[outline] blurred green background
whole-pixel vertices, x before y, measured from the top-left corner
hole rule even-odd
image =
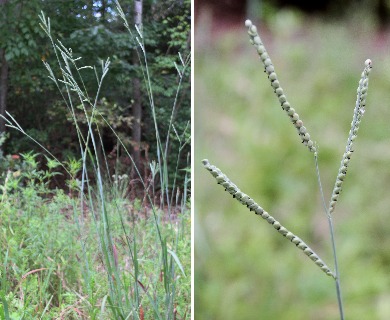
[[[301,143],[296,131],[274,95],[254,47],[250,45],[244,24],[224,26],[206,14],[198,14],[195,20],[194,94],[195,112],[195,319],[339,319],[334,281],[328,277],[303,254],[264,221],[241,205],[220,187],[200,162],[204,157],[221,169],[241,190],[249,195],[280,222],[310,245],[329,266],[333,265],[327,222],[322,206],[316,178],[313,155]],[[290,102],[299,114],[312,138],[319,144],[319,163],[326,200],[330,197],[347,139],[356,99],[356,91],[366,57],[373,61],[366,109],[355,145],[355,149],[334,216],[345,313],[347,319],[390,319],[390,196],[390,67],[389,32],[379,31],[372,16],[363,11],[352,12],[341,20],[305,16],[293,10],[284,9],[274,12],[271,18],[257,28],[273,62],[281,84]]]

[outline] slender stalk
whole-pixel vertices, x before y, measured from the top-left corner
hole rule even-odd
[[[336,292],[337,294],[338,306],[341,320],[344,320],[344,315],[342,299],[340,280],[338,265],[337,253],[335,241],[333,221],[332,216],[328,214],[328,210],[325,199],[321,181],[319,168],[318,161],[318,146],[317,150],[314,155],[315,157],[315,163],[317,179],[324,209],[325,214],[326,212],[328,222],[331,240],[333,257],[334,257],[334,261],[335,271],[334,270],[335,278]]]
[[[334,229],[332,216],[328,214],[328,220],[329,228],[331,236],[332,248],[334,259],[334,264],[335,270],[334,272],[336,277],[335,278],[336,291],[337,295],[339,311],[341,320],[344,320],[344,316],[342,298],[341,287],[340,282],[340,278],[338,266],[337,252],[335,242]]]
[[[322,185],[321,181],[319,168],[318,161],[318,148],[317,146],[317,150],[314,154],[315,159],[315,163],[317,179],[320,191],[321,196],[324,209],[324,212],[327,213],[328,211],[328,210],[325,199]]]

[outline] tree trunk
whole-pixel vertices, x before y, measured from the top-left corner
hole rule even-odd
[[[136,166],[138,170],[141,170],[140,166],[141,164],[140,148],[141,144],[141,128],[142,112],[141,91],[140,80],[138,77],[134,77],[133,82],[133,98],[134,102],[132,106],[133,123],[132,130],[132,142],[133,158]],[[136,1],[134,3],[134,21],[137,27],[141,27],[142,21],[142,9],[143,5],[142,1]],[[138,61],[138,55],[134,50],[133,57],[133,63],[135,66],[139,64]],[[133,178],[137,177],[135,170],[133,170]]]
[[[8,63],[5,57],[5,50],[4,48],[0,48],[0,61],[1,65],[0,74],[0,115],[5,116],[7,98],[8,84]],[[6,127],[5,126],[5,122],[0,116],[0,134],[5,131]],[[0,7],[2,7],[6,5],[8,0],[0,0]],[[4,15],[2,15],[1,19],[5,19]],[[2,21],[1,24],[5,23],[5,21]],[[1,8],[2,12],[5,8]],[[0,148],[1,150],[1,145]]]
[[[106,14],[105,16],[106,10],[106,1],[104,0],[102,1],[101,2],[101,11],[100,9],[101,17],[101,21],[104,23],[108,22],[106,20]]]
[[[6,106],[7,101],[8,81],[8,63],[5,57],[5,51],[4,49],[0,49],[1,70],[0,71],[0,114],[4,116],[5,116]],[[4,119],[0,118],[0,133],[5,132],[6,126],[5,128],[5,123]]]

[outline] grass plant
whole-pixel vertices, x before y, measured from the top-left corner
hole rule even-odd
[[[0,222],[4,231],[1,236],[0,243],[3,252],[1,269],[0,314],[5,319],[39,318],[46,319],[184,319],[190,318],[190,226],[188,194],[190,170],[180,172],[184,177],[184,185],[177,186],[176,179],[180,169],[177,163],[174,175],[169,174],[167,153],[170,145],[169,138],[173,129],[181,147],[176,151],[178,162],[184,146],[190,142],[185,132],[179,134],[175,131],[173,115],[170,122],[166,142],[161,142],[147,60],[142,31],[136,28],[136,36],[127,23],[126,18],[117,1],[118,10],[130,35],[130,41],[138,42],[138,51],[151,108],[154,117],[157,151],[153,177],[160,179],[161,191],[160,201],[156,204],[150,188],[154,183],[147,184],[140,172],[135,167],[144,192],[144,198],[130,201],[124,191],[125,173],[117,172],[112,180],[105,175],[106,159],[101,162],[98,156],[102,135],[95,119],[103,120],[114,133],[113,129],[97,108],[100,89],[109,70],[110,60],[102,61],[100,71],[97,67],[79,65],[80,57],[75,57],[71,49],[64,47],[61,42],[54,40],[49,20],[42,12],[40,18],[42,28],[50,40],[58,68],[54,68],[45,60],[44,65],[62,96],[77,132],[80,154],[80,158],[61,162],[33,137],[28,137],[44,149],[48,171],[39,170],[38,154],[23,154],[21,174],[9,171],[2,187],[2,200],[0,204]],[[184,58],[179,54],[180,65],[176,65],[179,81],[172,107],[172,116],[175,110],[177,98],[190,63],[190,56]],[[68,194],[61,190],[50,190],[48,185],[57,172],[60,166],[68,176],[67,182]],[[94,71],[97,83],[97,92],[93,95],[86,90],[83,81],[83,72]],[[27,135],[11,114],[7,113],[5,120],[8,127],[19,131]],[[76,116],[76,108],[83,110],[87,130],[84,130]],[[121,146],[134,165],[131,154],[116,134]],[[177,193],[181,193],[180,201],[173,202]]]
[[[237,200],[251,211],[253,211],[264,219],[276,229],[282,235],[293,243],[301,250],[318,266],[328,275],[334,279],[336,287],[339,315],[340,319],[344,319],[344,309],[341,291],[340,278],[335,241],[335,235],[333,223],[333,212],[341,191],[342,185],[345,178],[352,154],[354,150],[353,143],[356,138],[360,123],[365,111],[366,100],[368,85],[368,76],[373,64],[369,58],[365,62],[365,66],[360,79],[357,91],[357,98],[350,130],[345,151],[343,155],[333,191],[330,200],[329,208],[325,201],[318,162],[319,156],[318,146],[312,139],[298,114],[288,101],[284,91],[281,86],[273,64],[257,31],[257,29],[249,19],[244,23],[248,29],[251,44],[254,45],[264,66],[264,71],[267,75],[273,89],[282,108],[287,114],[290,120],[296,129],[300,137],[302,142],[314,155],[316,174],[324,209],[329,225],[330,240],[334,259],[334,270],[332,271],[323,261],[318,254],[297,236],[282,225],[251,198],[240,190],[222,171],[212,164],[206,159],[202,161],[205,168],[209,171],[219,184]]]

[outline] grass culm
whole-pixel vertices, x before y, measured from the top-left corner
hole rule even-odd
[[[188,135],[190,124],[189,119],[184,132],[177,132],[174,123],[174,116],[179,93],[188,74],[190,63],[190,55],[184,57],[179,53],[179,64],[174,63],[178,74],[176,93],[172,103],[172,114],[165,142],[161,140],[146,52],[141,28],[130,28],[118,2],[116,2],[118,11],[129,34],[129,40],[136,44],[150,108],[154,123],[157,146],[156,160],[151,163],[152,181],[147,181],[135,164],[130,152],[110,124],[99,111],[97,105],[103,81],[109,71],[110,59],[102,61],[100,68],[79,65],[80,57],[74,57],[73,52],[53,37],[49,19],[43,13],[39,16],[42,28],[50,40],[58,68],[53,68],[48,61],[44,62],[50,78],[58,89],[72,119],[77,135],[80,153],[80,158],[61,162],[41,143],[27,134],[10,113],[4,118],[8,127],[23,133],[40,146],[47,156],[47,167],[52,168],[46,174],[31,170],[30,184],[22,188],[18,186],[17,176],[10,172],[3,186],[0,221],[8,223],[8,235],[0,242],[8,249],[1,253],[1,278],[0,313],[6,320],[18,317],[101,319],[184,319],[190,318],[190,204],[188,200],[190,184],[190,155],[187,156],[187,168],[179,168],[179,160],[183,158],[182,152],[190,142]],[[103,122],[112,131],[122,149],[133,164],[144,194],[142,199],[129,200],[126,196],[126,176],[120,172],[115,173],[113,180],[107,173],[108,159],[99,157],[102,140],[99,124]],[[46,184],[55,173],[58,166],[68,175],[67,186],[70,194],[60,190],[49,191]],[[93,96],[88,93],[83,81],[83,72],[92,71],[96,75],[97,89]],[[20,264],[16,256],[18,246],[23,249],[27,246],[32,254],[31,259]],[[177,163],[172,166],[177,168],[173,174],[168,171],[168,152],[176,152]],[[19,202],[28,203],[29,211],[24,208],[17,211],[19,231],[13,231],[16,223],[12,218]],[[36,191],[39,184],[44,192],[52,194],[50,201],[44,200]],[[33,258],[37,244],[42,244],[45,257]],[[37,154],[25,155],[24,160],[37,167]],[[160,198],[156,203],[153,186],[157,184],[161,187]],[[178,150],[171,150],[170,143],[175,136],[180,144]],[[80,125],[80,114],[77,110],[82,110],[84,127]],[[34,298],[31,288],[38,291],[39,295]],[[184,182],[177,185],[179,173]],[[55,250],[44,248],[48,242]],[[12,268],[15,272],[15,278],[9,275]],[[23,229],[26,235],[17,236]],[[23,220],[27,224],[22,228]],[[19,296],[17,290],[23,291]]]
[[[354,151],[354,142],[357,136],[361,120],[365,112],[365,108],[368,85],[368,77],[372,67],[371,59],[367,59],[358,85],[356,105],[353,112],[353,116],[345,150],[341,162],[334,187],[330,198],[329,205],[326,203],[321,181],[320,171],[318,163],[319,153],[319,147],[312,138],[299,115],[289,102],[284,91],[281,86],[273,64],[265,47],[255,27],[250,20],[246,20],[245,25],[248,29],[250,42],[255,48],[264,66],[264,71],[268,77],[271,85],[282,109],[287,115],[290,121],[296,129],[301,142],[313,155],[316,175],[323,204],[324,212],[328,222],[329,227],[330,241],[334,259],[333,268],[329,267],[320,256],[301,239],[285,227],[267,212],[251,198],[240,190],[222,171],[212,164],[206,159],[202,161],[205,168],[209,171],[219,184],[239,202],[250,210],[254,212],[265,220],[276,229],[276,231],[292,242],[299,249],[323,271],[327,275],[335,282],[337,298],[340,319],[344,319],[344,311],[338,264],[333,217],[335,208],[341,192],[343,183],[345,179],[350,161]]]

